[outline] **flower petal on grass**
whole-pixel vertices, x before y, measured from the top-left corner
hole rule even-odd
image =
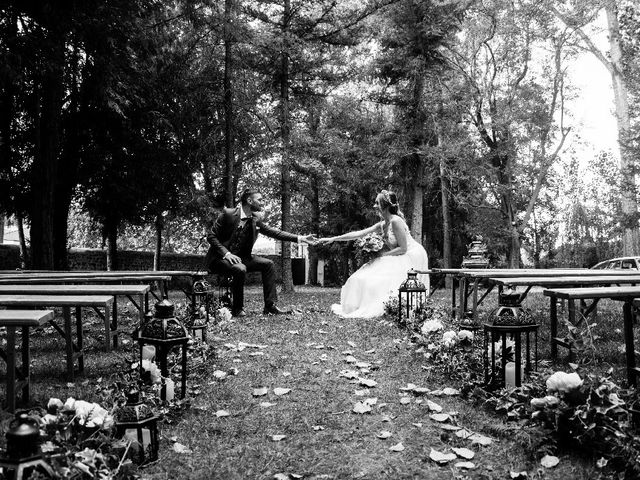
[[[357,346],[357,344],[351,341],[347,341],[347,344],[353,348],[356,348]]]
[[[378,383],[374,380],[360,377],[358,379],[360,384],[371,388],[376,386],[377,384]]]
[[[189,454],[193,453],[191,449],[181,443],[175,442],[172,447],[175,452],[181,454]]]
[[[430,411],[437,413],[438,413],[442,412],[443,408],[438,404],[430,400],[426,400],[426,403]]]
[[[472,450],[465,448],[454,448],[456,447],[452,448],[453,452],[458,456],[467,460],[470,460],[474,458],[475,454]]]
[[[350,355],[349,355],[343,360],[347,363],[349,363],[354,364],[358,362],[358,361],[354,356]]]
[[[283,388],[277,387],[273,389],[275,395],[281,396],[286,394],[290,393],[291,389],[289,388]]]
[[[451,418],[449,414],[445,413],[434,413],[429,416],[431,419],[437,422],[445,422]]]
[[[268,391],[268,388],[266,387],[258,387],[260,388],[255,388],[252,393],[253,396],[255,397],[267,395]]]
[[[448,387],[442,390],[442,393],[445,395],[451,396],[458,395],[460,394],[460,390]]]
[[[230,416],[230,413],[228,411],[224,410],[219,410],[215,412],[216,417],[226,417]]]
[[[429,455],[430,459],[440,464],[445,464],[456,459],[456,455],[453,453],[443,453],[432,448]]]
[[[389,446],[389,450],[397,452],[400,452],[404,450],[405,448],[401,442],[397,444],[390,447]]]
[[[264,408],[266,408],[271,407],[276,405],[276,403],[266,402],[261,402],[259,405]]]
[[[286,438],[286,435],[270,435],[271,440],[275,442],[281,441],[282,440]]]
[[[559,458],[555,456],[549,455],[545,455],[541,460],[541,465],[546,468],[552,468],[558,465],[559,463]]]
[[[401,397],[400,399],[400,403],[404,405],[411,403],[411,398],[407,397]]]
[[[325,429],[325,427],[323,426],[318,425],[314,425],[313,427],[312,425],[312,429],[315,431],[320,431]]]
[[[368,413],[372,411],[371,407],[367,404],[362,402],[357,402],[354,406],[352,411],[355,413],[360,414]]]
[[[465,462],[458,462],[454,464],[454,467],[459,468],[470,469],[468,470],[473,469],[475,468],[475,464],[472,462],[467,462],[469,461]]]
[[[384,430],[382,431],[375,436],[380,439],[386,439],[392,436],[392,433],[388,431]]]

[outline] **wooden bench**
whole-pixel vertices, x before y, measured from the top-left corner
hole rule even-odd
[[[16,310],[0,310],[0,326],[7,328],[7,342],[6,351],[0,350],[0,355],[5,361],[7,366],[6,387],[7,409],[11,412],[15,411],[16,401],[16,393],[21,390],[23,402],[29,402],[30,394],[30,356],[29,343],[31,327],[39,327],[54,318],[54,312],[50,310],[30,310],[26,311]],[[22,362],[20,370],[16,364],[16,328],[22,328],[22,345],[21,350]]]
[[[84,372],[82,307],[103,308],[105,313],[101,316],[104,322],[105,332],[105,351],[111,351],[111,340],[118,331],[111,331],[110,318],[110,313],[114,303],[114,297],[105,295],[0,295],[0,305],[7,307],[62,307],[64,323],[63,329],[52,319],[50,323],[62,336],[65,340],[66,346],[67,376],[72,380],[74,375],[74,364],[77,359],[79,372]],[[71,307],[75,307],[76,327],[76,343],[73,340],[71,315],[70,311]]]
[[[575,325],[579,325],[583,320],[596,306],[600,299],[610,299],[623,302],[623,326],[625,342],[625,350],[628,384],[636,386],[636,376],[640,373],[640,369],[636,368],[633,328],[634,316],[634,303],[639,304],[636,299],[640,297],[640,286],[610,286],[608,287],[574,288],[552,289],[544,290],[544,295],[550,297],[551,346],[551,355],[554,360],[557,356],[557,345],[568,346],[558,335],[557,300],[566,299],[569,305],[568,309],[569,321]],[[575,300],[592,300],[591,304],[584,313],[583,318],[576,318]]]
[[[77,285],[0,285],[0,295],[47,295],[51,296],[60,295],[107,295],[115,297],[111,311],[112,317],[110,328],[110,336],[113,340],[113,348],[117,348],[118,344],[118,334],[124,330],[118,328],[117,300],[118,296],[126,296],[139,311],[140,324],[144,319],[144,315],[148,309],[148,293],[150,289],[149,285],[93,285],[89,284]],[[138,298],[138,302],[135,301],[134,297]]]
[[[160,296],[150,289],[150,293],[159,301],[162,295],[167,293],[167,286],[172,277],[167,275],[124,275],[120,276],[86,275],[69,275],[62,276],[58,275],[52,276],[25,276],[17,278],[6,278],[0,274],[0,285],[28,285],[51,284],[112,284],[137,283],[158,284]]]

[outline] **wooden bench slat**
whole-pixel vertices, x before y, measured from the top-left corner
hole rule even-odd
[[[79,285],[0,285],[0,294],[65,294],[70,295],[74,294],[93,295],[97,294],[120,295],[130,294],[135,295],[146,294],[150,289],[149,285],[89,285],[85,284]]]
[[[0,295],[0,305],[9,306],[20,306],[24,305],[39,306],[102,306],[113,303],[115,297],[108,295],[17,295]]]
[[[53,319],[55,313],[51,310],[0,310],[0,326],[40,326]]]

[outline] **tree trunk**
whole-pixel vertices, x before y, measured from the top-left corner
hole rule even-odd
[[[319,179],[318,175],[313,175],[311,185],[312,190],[311,207],[312,215],[311,222],[314,234],[318,237],[321,235],[319,230],[321,213],[320,208],[320,196]],[[308,250],[309,254],[309,284],[317,284],[318,264],[318,256],[315,248],[311,248]]]
[[[291,226],[291,207],[290,138],[289,97],[289,60],[288,47],[289,41],[288,37],[291,12],[290,0],[284,0],[284,7],[282,27],[283,45],[280,74],[281,124],[282,154],[281,179],[281,193],[282,227],[283,231],[289,231]],[[293,285],[291,267],[291,251],[288,242],[283,242],[281,255],[283,291],[290,292],[294,290]]]
[[[444,158],[440,158],[440,182],[443,225],[443,268],[452,268],[452,254],[451,241],[452,237],[451,230],[451,215],[449,198],[450,184],[446,171]],[[452,280],[448,274],[445,279],[445,284],[446,288],[451,288]]]
[[[630,128],[630,121],[628,91],[623,72],[623,62],[616,2],[607,2],[605,8],[608,24],[611,68],[609,69],[611,73],[618,130],[618,140],[620,148],[620,165],[622,177],[621,192],[621,199],[624,231],[623,238],[623,256],[632,256],[640,253],[640,248],[638,222],[638,209],[636,195],[634,159],[628,145]]]
[[[80,138],[78,118],[79,114],[79,103],[78,74],[79,62],[78,47],[74,45],[70,66],[72,70],[69,103],[64,124],[64,144],[60,161],[59,170],[56,174],[57,182],[54,205],[53,245],[54,251],[54,268],[61,270],[68,270],[68,219],[71,202],[78,178],[78,172],[80,164]]]
[[[117,232],[118,228],[116,222],[112,220],[107,220],[104,227],[105,229],[106,245],[107,249],[106,254],[107,254],[106,258],[107,268],[108,271],[113,271],[118,269],[117,248]]]
[[[2,214],[0,214],[0,244],[4,243],[5,223],[5,216]]]
[[[509,268],[516,269],[520,268],[520,252],[521,246],[520,233],[516,225],[512,225],[511,230],[510,228],[511,238],[509,256]]]
[[[423,185],[424,165],[420,155],[416,155],[418,162],[416,177],[414,181],[413,190],[411,221],[411,233],[413,238],[422,244],[423,218],[423,207],[424,189]]]
[[[164,224],[164,219],[161,214],[158,214],[155,219],[155,234],[156,232],[155,241],[155,245],[153,266],[153,270],[156,271],[160,270],[160,265],[162,245],[162,235]]]
[[[234,203],[235,191],[233,179],[233,174],[235,161],[234,156],[234,129],[232,83],[233,76],[232,53],[233,28],[232,24],[233,0],[225,0],[224,21],[224,45],[225,49],[223,86],[224,90],[225,137],[225,165],[223,179],[224,197],[226,205],[230,208]]]
[[[36,269],[54,269],[54,220],[57,179],[60,151],[60,119],[64,94],[64,36],[59,32],[52,31],[47,39],[48,45],[45,49],[48,53],[47,58],[48,64],[42,75],[41,96],[41,107],[37,129],[37,141],[33,165],[32,190],[31,227],[32,267]]]
[[[29,254],[27,248],[25,236],[24,231],[24,225],[23,218],[21,213],[16,213],[16,218],[18,230],[20,251],[20,268],[24,269],[28,268],[29,264]]]

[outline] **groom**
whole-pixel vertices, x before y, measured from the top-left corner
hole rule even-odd
[[[236,317],[246,316],[244,309],[244,285],[247,272],[258,271],[262,273],[263,288],[265,305],[263,314],[278,314],[287,313],[276,306],[277,297],[274,266],[272,260],[252,255],[252,249],[259,233],[278,240],[314,244],[313,235],[299,236],[266,225],[259,214],[263,209],[263,199],[261,193],[252,189],[247,189],[242,192],[239,207],[224,210],[217,218],[211,231],[207,236],[210,247],[204,261],[210,272],[228,275],[233,278],[232,292],[233,296],[232,315]]]

